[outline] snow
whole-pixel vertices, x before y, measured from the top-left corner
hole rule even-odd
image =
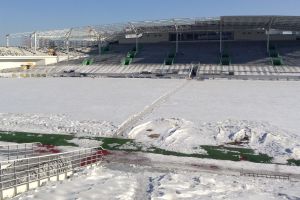
[[[83,120],[81,121],[72,119],[68,116],[64,115],[51,114],[20,114],[4,113],[0,113],[0,130],[5,131],[35,132],[40,133],[70,134],[78,133],[78,136],[82,135],[105,136],[111,136],[114,131],[116,127],[113,123],[105,121],[93,120]]]
[[[142,113],[150,106],[145,115],[141,115],[135,120],[137,124],[127,124],[134,129],[124,135],[146,145],[186,153],[205,153],[198,145],[216,145],[247,140],[246,146],[276,158],[276,162],[282,162],[288,158],[300,159],[300,153],[300,106],[299,102],[300,88],[300,82],[290,81],[230,81],[226,80],[202,81],[190,81],[185,85],[186,80],[138,79],[101,79],[79,78],[45,78],[41,79],[0,79],[1,100],[0,105],[0,130],[9,131],[21,131],[45,133],[61,133],[74,134],[81,136],[87,135],[112,137],[115,131],[137,113]],[[194,172],[182,170],[171,170],[166,172],[154,171],[137,166],[117,164],[91,169],[87,169],[68,180],[57,183],[50,183],[45,186],[18,196],[14,199],[121,199],[263,199],[300,199],[299,182],[293,182],[232,176]],[[216,164],[229,168],[242,168],[265,169],[274,168],[274,165],[264,165],[246,162],[234,162],[203,159],[197,159],[202,162]],[[101,144],[95,141],[74,139],[73,142],[83,146],[93,146]],[[299,171],[299,167],[276,166],[276,170],[287,172],[292,169],[294,173]],[[169,157],[175,164],[188,163],[190,158]],[[167,158],[160,155],[148,155],[153,160],[160,160],[162,164]],[[160,104],[152,104],[161,99]],[[173,89],[185,84],[177,90]],[[67,150],[73,148],[61,147]]]
[[[194,122],[203,121],[201,122],[222,121],[229,119],[257,121],[262,122],[267,122],[282,129],[290,131],[296,134],[300,134],[300,106],[299,102],[300,96],[300,81],[259,81],[217,80],[209,80],[207,81],[191,81],[188,86],[179,91],[169,98],[169,100],[153,112],[145,121],[145,122],[161,118],[179,118]]]
[[[171,151],[175,151],[185,153],[199,153],[203,154],[206,152],[202,149],[198,147],[202,144],[211,144],[216,142],[213,142],[212,134],[204,133],[197,127],[191,122],[185,120],[175,119],[160,119],[148,122],[135,127],[129,134],[128,132],[128,138],[134,139],[138,142],[141,142],[145,145],[158,147],[164,149]],[[206,135],[207,134],[207,137],[202,137]]]
[[[100,200],[105,199],[109,200],[120,199],[124,200],[139,199],[151,199],[155,200],[162,199],[166,200],[179,199],[188,199],[192,200],[203,199],[255,199],[259,200],[270,199],[295,199],[300,197],[300,182],[292,182],[267,179],[255,179],[251,178],[208,174],[204,173],[179,171],[161,172],[151,172],[142,167],[134,166],[130,167],[121,165],[112,169],[108,167],[101,167],[86,170],[76,175],[69,180],[63,181],[59,183],[49,183],[45,186],[18,196],[13,200],[33,200],[37,199],[42,200],[63,199],[81,199],[90,200],[95,199]]]
[[[149,146],[154,146],[163,149],[185,153],[205,153],[203,149],[199,149],[199,145],[222,145],[234,142],[240,142],[247,137],[248,138],[245,145],[246,147],[257,150],[258,152],[267,154],[270,156],[275,158],[274,162],[281,162],[285,163],[287,159],[299,159],[300,142],[300,136],[287,132],[269,124],[260,122],[242,120],[229,120],[218,122],[202,123],[198,125],[186,120],[172,118],[174,119],[160,119],[144,123],[134,128],[128,135],[128,137]]]
[[[0,88],[1,94],[0,109],[2,113],[45,114],[62,114],[67,116],[73,120],[92,120],[112,122],[114,125],[118,125],[134,114],[139,112],[156,100],[184,82],[186,80],[138,79],[114,79],[68,78],[43,78],[39,79],[0,79]],[[210,80],[208,81],[189,81],[189,84],[171,96],[162,104],[149,115],[145,122],[161,118],[179,118],[194,122],[203,121],[223,121],[229,119],[259,121],[268,122],[281,128],[297,133],[300,131],[300,104],[298,103],[300,92],[300,81],[264,81]]]
[[[75,120],[96,120],[113,122],[115,125],[119,125],[130,116],[138,112],[158,98],[184,82],[186,80],[138,79],[114,79],[68,78],[43,78],[39,79],[0,79],[0,86],[1,96],[0,109],[2,113],[64,114]],[[300,92],[300,81],[262,81],[210,80],[208,81],[190,81],[188,85],[173,95],[145,120],[148,121],[159,118],[180,118],[195,122],[200,121],[220,121],[228,119],[263,121],[273,124],[283,129],[286,129],[296,133],[300,131],[300,104],[298,103]]]
[[[300,82],[294,81],[229,81],[225,80],[203,81],[169,80],[155,79],[101,79],[79,78],[47,78],[43,79],[0,79],[0,88],[3,99],[0,103],[0,130],[36,132],[43,133],[58,133],[75,134],[79,136],[89,135],[111,137],[119,127],[138,113],[144,113],[145,109],[149,112],[135,120],[136,124],[127,124],[134,129],[126,135],[147,145],[151,145],[169,150],[187,153],[206,153],[198,145],[216,145],[233,142],[238,142],[245,138],[249,138],[248,146],[276,158],[276,161],[281,162],[289,158],[299,159],[299,153],[300,109],[298,101],[300,92]],[[159,103],[152,108],[153,102],[164,99]]]
[[[107,78],[103,79],[81,78],[32,78],[27,79],[0,79],[0,111],[3,113],[43,114],[63,114],[68,116],[73,120],[96,120],[112,122],[119,125],[131,115],[141,110],[147,105],[151,103],[160,96],[180,84],[182,80],[171,80],[131,79],[113,79]]]

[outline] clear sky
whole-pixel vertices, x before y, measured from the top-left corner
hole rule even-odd
[[[51,29],[66,28],[76,26],[103,24],[117,22],[123,22],[140,20],[173,18],[184,17],[210,17],[226,15],[300,15],[300,0],[0,0],[0,44],[4,43],[4,35],[7,33],[24,32],[38,30],[46,30]]]

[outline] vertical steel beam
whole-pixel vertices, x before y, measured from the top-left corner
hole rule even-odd
[[[99,53],[98,51],[100,57],[101,55],[101,51],[102,45],[101,38],[99,38],[98,43],[98,49]]]
[[[179,38],[179,34],[177,30],[176,31],[176,55],[178,53],[179,49],[179,40],[178,42]]]
[[[267,32],[267,51],[269,54],[270,40],[270,30],[272,26],[274,19],[273,17],[272,17],[269,23],[268,29]]]
[[[220,43],[219,47],[220,49],[219,50],[221,55],[222,53],[222,49],[223,51],[222,44],[222,34],[223,36],[222,27],[222,16],[220,19],[220,25],[219,29],[220,27],[219,31],[220,39],[219,38]]]
[[[7,34],[6,37],[6,48],[9,48],[10,44],[9,42],[11,41],[9,41],[10,37],[9,39],[9,34]]]
[[[139,46],[138,35],[136,32],[136,52],[140,51],[139,50]]]
[[[71,35],[73,29],[72,28],[66,33],[65,38],[65,42],[67,50],[67,60],[68,62],[70,58],[69,53],[69,39]]]
[[[37,54],[37,34],[38,33],[34,32],[34,53]]]
[[[176,53],[177,55],[179,51],[179,37],[178,28],[177,24],[175,20],[173,20],[174,26],[176,33],[176,48],[175,46],[176,50],[175,49]]]
[[[267,51],[269,54],[270,42],[270,35],[269,31],[271,30],[268,30],[267,33]]]

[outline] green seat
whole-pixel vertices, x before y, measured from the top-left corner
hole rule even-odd
[[[220,64],[222,65],[229,66],[231,63],[231,59],[229,54],[227,53],[222,53],[220,57]]]
[[[109,51],[110,51],[110,48],[108,44],[107,46],[101,47],[101,53],[104,54]]]
[[[273,66],[279,66],[283,65],[283,61],[281,57],[277,57],[279,58],[272,58],[272,62]]]

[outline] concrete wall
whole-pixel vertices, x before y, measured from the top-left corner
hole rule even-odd
[[[236,31],[234,34],[234,39],[236,40],[240,40],[257,41],[262,41],[267,40],[267,36],[265,32],[266,31],[250,31],[244,30],[242,31]],[[279,35],[270,35],[270,39],[273,40],[296,40],[297,35],[281,35],[277,34]]]
[[[243,30],[239,31],[235,31],[234,34],[234,40],[243,41],[260,41],[267,40],[267,36],[264,30],[257,30],[255,31],[251,30]],[[168,42],[169,40],[169,33],[151,33],[147,34],[144,34],[139,40],[140,43],[149,43]],[[270,39],[273,40],[296,40],[297,36],[295,35],[281,35],[277,34],[279,35],[270,35]],[[124,37],[120,38],[119,39],[119,43],[124,44],[135,43],[136,39],[127,39]]]

